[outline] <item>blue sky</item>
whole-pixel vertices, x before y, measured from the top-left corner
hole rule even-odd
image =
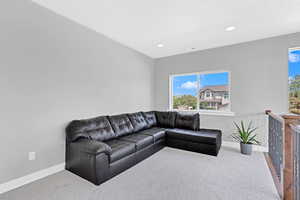
[[[298,50],[291,50],[289,53],[289,77],[291,78],[295,76],[296,75],[300,75],[300,49]]]
[[[173,78],[173,95],[182,95],[187,94],[196,96],[197,90],[197,75],[188,75],[186,76],[178,76]],[[224,72],[222,73],[218,73],[210,74],[200,75],[200,88],[210,85],[221,85],[228,84],[228,72]]]

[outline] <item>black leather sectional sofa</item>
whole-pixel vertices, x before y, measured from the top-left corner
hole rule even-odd
[[[66,169],[84,178],[97,185],[102,183],[134,165],[166,146],[217,156],[221,145],[221,130],[200,129],[199,114],[188,115],[175,112],[164,112],[152,111],[150,112],[142,112],[109,116],[102,116],[90,119],[78,120],[73,121],[66,127]]]

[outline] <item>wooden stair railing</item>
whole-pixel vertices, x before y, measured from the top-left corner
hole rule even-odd
[[[296,200],[295,197],[295,179],[294,181],[295,174],[294,167],[295,169],[294,162],[294,156],[295,152],[294,143],[294,133],[293,126],[300,125],[300,116],[291,114],[281,115],[276,115],[270,111],[266,111],[266,114],[279,121],[283,123],[282,135],[283,139],[282,151],[283,155],[283,180],[281,181],[276,180],[276,176],[274,179],[274,167],[272,163],[272,160],[267,154],[266,158],[272,174],[276,186],[279,193],[283,200]]]

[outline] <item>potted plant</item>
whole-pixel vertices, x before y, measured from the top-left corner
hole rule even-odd
[[[243,121],[241,121],[240,126],[236,123],[234,121],[234,124],[237,130],[237,133],[235,133],[231,136],[237,141],[240,142],[241,154],[251,155],[252,151],[252,145],[255,144],[259,145],[261,143],[256,139],[257,135],[252,133],[257,130],[257,127],[253,128],[252,126],[252,122],[249,123],[247,127],[246,128]]]

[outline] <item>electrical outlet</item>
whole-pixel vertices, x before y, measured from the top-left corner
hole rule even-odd
[[[36,158],[36,152],[29,152],[28,155],[28,160],[31,161],[35,160]]]

